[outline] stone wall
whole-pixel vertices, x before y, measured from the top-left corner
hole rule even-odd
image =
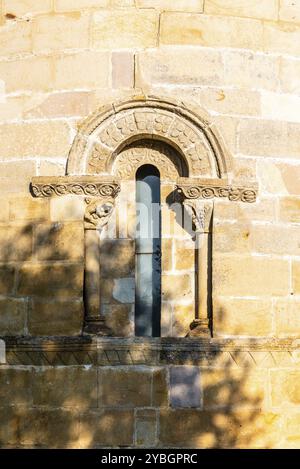
[[[0,0],[0,316],[0,337],[25,337],[29,342],[27,355],[17,359],[23,348],[15,338],[8,348],[8,363],[0,367],[2,420],[8,423],[1,427],[1,446],[180,446],[283,447],[299,445],[298,339],[300,335],[300,139],[300,8],[295,1],[284,0]],[[28,192],[32,176],[60,176],[65,174],[68,155],[80,122],[102,105],[134,95],[168,96],[199,105],[208,111],[233,156],[236,177],[243,183],[259,182],[259,197],[254,205],[217,199],[214,206],[212,271],[213,329],[217,352],[204,350],[204,356],[230,354],[230,365],[211,362],[175,362],[172,353],[167,362],[141,360],[130,362],[102,363],[77,360],[82,346],[80,341],[63,361],[51,361],[52,352],[42,361],[43,345],[34,353],[35,336],[81,336],[83,323],[83,282],[84,276],[83,203],[71,197],[36,199]],[[175,290],[186,290],[188,301],[177,298],[163,304],[164,336],[184,336],[193,315],[191,260],[194,251],[179,243],[173,232],[166,231],[163,243],[163,270],[166,275],[165,290],[168,298],[168,276],[177,275],[180,280]],[[119,300],[111,292],[111,278],[133,279],[133,267],[126,256],[132,245],[128,236],[118,257],[130,271],[122,269],[108,254],[113,247],[106,245],[102,287],[107,286],[108,299],[102,307],[116,336],[133,335],[132,301]],[[233,336],[248,346],[246,362],[238,360],[240,345],[225,353],[218,340],[230,341]],[[179,408],[175,390],[178,379],[181,393],[188,396]],[[199,384],[186,390],[182,389],[192,378]],[[165,200],[172,188],[165,185],[163,195]],[[252,435],[255,424],[259,431]]]

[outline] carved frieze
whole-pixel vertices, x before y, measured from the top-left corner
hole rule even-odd
[[[74,177],[69,176],[63,177],[53,177],[36,177],[32,178],[31,187],[31,191],[35,197],[48,197],[70,195],[98,197],[116,197],[120,190],[120,184],[116,179],[99,177],[88,176]]]
[[[224,180],[194,179],[180,178],[178,181],[177,188],[178,192],[186,199],[212,199],[216,197],[219,198],[227,198],[231,201],[238,201],[252,203],[256,201],[257,195],[257,186],[242,186],[238,185],[236,186],[228,185]]]

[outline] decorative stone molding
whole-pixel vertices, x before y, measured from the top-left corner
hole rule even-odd
[[[120,185],[117,179],[89,176],[64,176],[58,177],[50,176],[48,177],[33,177],[31,183],[31,191],[35,197],[47,197],[71,195],[97,197],[116,197],[120,190]]]
[[[89,174],[110,173],[116,157],[122,149],[134,141],[145,139],[164,141],[176,150],[181,156],[187,167],[189,176],[226,177],[231,171],[231,157],[222,139],[207,113],[200,108],[165,98],[137,96],[128,100],[101,108],[81,124],[71,149],[68,160],[67,173],[71,175],[76,174]]]
[[[195,231],[198,233],[208,233],[210,229],[210,225],[213,209],[213,205],[212,201],[206,202],[200,199],[185,199],[183,202],[184,207],[190,215],[192,220],[195,227]]]
[[[219,198],[227,198],[231,201],[238,201],[250,203],[254,203],[256,201],[258,189],[257,185],[249,186],[239,186],[241,185],[234,186],[228,185],[227,181],[217,179],[201,179],[179,178],[177,181],[177,189],[179,193],[183,195],[184,198],[189,199],[212,199],[216,197]]]
[[[85,224],[85,229],[95,229],[102,230],[106,226],[113,211],[115,202],[113,198],[106,198],[96,199],[86,198],[85,201],[87,205],[85,212],[84,218]]]
[[[203,339],[199,338],[173,339],[147,339],[95,338],[91,340],[90,337],[83,336],[76,338],[58,338],[32,339],[5,338],[7,354],[7,365],[14,365],[36,366],[83,365],[114,366],[123,365],[186,365],[228,367],[237,368],[241,367],[278,368],[300,367],[299,340],[287,339]]]

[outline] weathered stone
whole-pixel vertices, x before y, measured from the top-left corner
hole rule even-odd
[[[25,405],[29,406],[32,402],[31,390],[32,376],[32,371],[30,368],[24,369],[16,367],[14,368],[10,368],[6,366],[1,366],[0,371],[0,397],[2,406],[17,405]]]
[[[109,58],[108,54],[104,51],[85,51],[83,52],[74,53],[62,56],[58,56],[55,60],[55,85],[58,89],[95,88],[107,87],[108,84]]]
[[[283,198],[280,198],[279,207],[279,216],[281,220],[285,222],[296,223],[300,223],[300,198],[292,197],[287,197]]]
[[[9,207],[10,219],[14,221],[17,220],[49,220],[49,201],[40,199],[34,199],[28,194],[27,196],[12,198],[9,202]]]
[[[173,239],[171,238],[163,238],[161,247],[162,251],[162,256],[161,261],[162,271],[168,271],[172,270],[173,266]]]
[[[101,276],[104,277],[116,278],[134,276],[135,262],[134,241],[129,239],[119,240],[115,240],[105,239],[101,241],[100,251],[101,267]]]
[[[250,3],[246,0],[239,0],[238,2],[235,0],[205,0],[205,13],[216,15],[225,15],[246,17],[259,18],[269,20],[277,20],[278,14],[278,5],[276,0],[254,0]]]
[[[274,307],[275,316],[276,332],[276,337],[299,337],[300,333],[300,320],[299,313],[300,301],[295,298],[291,297],[290,299],[282,300],[277,300]]]
[[[136,4],[138,8],[155,8],[160,10],[179,11],[187,12],[188,11],[194,11],[202,14],[203,10],[204,0],[136,0]]]
[[[29,53],[31,50],[31,41],[32,27],[30,23],[22,21],[18,22],[10,22],[1,27],[0,33],[1,49],[1,56],[7,56],[20,53],[23,54]]]
[[[133,309],[131,305],[124,304],[122,305],[110,304],[108,305],[104,304],[102,310],[105,317],[105,322],[106,324],[112,332],[113,336],[122,337],[133,336],[134,332]]]
[[[83,13],[73,14],[55,15],[44,15],[37,18],[35,23],[35,27],[32,38],[33,42],[33,51],[38,52],[45,50],[75,49],[78,48],[88,48],[89,40],[89,15]]]
[[[261,96],[261,111],[263,119],[271,119],[290,122],[300,122],[300,114],[299,109],[300,101],[300,97],[292,95],[275,93],[273,92],[263,92]]]
[[[57,160],[54,158],[50,161],[45,161],[41,160],[40,164],[39,173],[40,176],[64,176],[65,174],[65,165],[61,160]]]
[[[83,306],[82,301],[63,301],[47,302],[35,299],[30,302],[28,318],[28,330],[31,335],[51,336],[60,335],[65,336],[70,335],[78,335],[82,333],[83,319]],[[51,296],[46,290],[45,294]]]
[[[185,300],[190,298],[192,293],[192,280],[190,275],[186,274],[181,275],[162,275],[162,298],[165,302],[166,300],[172,301],[180,295],[180,298]]]
[[[52,58],[40,56],[41,57],[35,57],[31,56],[29,57],[25,57],[21,59],[9,61],[4,61],[0,62],[0,75],[5,84],[6,92],[13,92],[19,90],[27,90],[31,92],[36,91],[48,90],[52,88],[53,84],[52,71]]]
[[[92,24],[92,43],[94,48],[134,48],[153,47],[157,45],[158,23],[158,13],[150,9],[151,10],[132,10],[129,16],[127,11],[118,10],[112,11],[98,11],[94,13]]]
[[[265,50],[269,52],[274,52],[298,56],[300,52],[299,40],[300,36],[300,30],[298,25],[294,24],[274,21],[275,22],[265,22],[264,27],[264,38],[263,42]]]
[[[268,377],[265,370],[252,370],[246,367],[240,369],[228,368],[220,369],[205,368],[201,369],[201,381],[203,389],[203,403],[204,409],[223,408],[235,406],[240,407],[263,408],[266,404],[266,400],[268,393]]]
[[[135,433],[135,442],[137,446],[146,447],[148,448],[153,447],[157,444],[157,411],[154,409],[138,409],[136,414]]]
[[[101,8],[109,6],[110,0],[77,0],[75,6],[73,1],[71,0],[55,0],[55,10],[59,12],[72,11],[76,10],[81,11],[82,9],[91,8]]]
[[[178,13],[162,13],[160,40],[162,44],[169,45],[200,45],[210,47],[232,47],[253,49],[256,50],[262,48],[263,31],[263,27],[260,21],[251,19],[201,15],[196,14]]]
[[[299,243],[300,227],[297,226],[291,227],[273,224],[273,226],[268,226],[268,228],[262,225],[256,225],[251,228],[250,241],[253,248],[257,253],[287,255],[300,255],[300,247]]]
[[[8,13],[13,14],[18,17],[26,15],[30,15],[43,13],[47,13],[51,11],[52,4],[51,0],[9,0],[9,2],[5,2],[4,14]]]
[[[70,131],[68,126],[65,122],[57,121],[27,123],[5,124],[0,125],[0,136],[2,143],[0,153],[0,157],[5,159],[14,158],[20,158],[31,157],[35,155],[50,157],[67,155],[69,148],[69,135]]]
[[[164,368],[155,368],[153,371],[152,397],[151,405],[155,407],[164,407],[168,406],[169,399],[168,396],[168,379],[167,370]]]
[[[84,217],[84,213],[86,206],[83,199],[71,195],[65,196],[50,199],[50,215],[51,221],[56,221],[60,222],[76,220],[83,222]]]
[[[89,106],[89,92],[70,92],[66,92],[47,94],[43,94],[35,99],[29,100],[24,107],[24,114],[25,118],[43,118],[45,117],[50,118],[65,117],[84,116],[88,114]]]
[[[187,49],[183,48],[179,50],[159,50],[142,52],[137,55],[137,67],[136,86],[142,87],[166,84],[177,84],[194,85],[198,84],[205,85],[221,85],[223,83],[224,68],[221,56],[219,52],[215,50],[200,49],[194,50],[189,49],[189,55],[190,59],[187,63],[186,58]],[[206,63],[206,67],[203,67],[203,63]]]
[[[11,293],[14,287],[15,272],[15,268],[12,266],[1,265],[3,266],[0,266],[0,294],[2,295],[6,295]]]
[[[295,406],[299,406],[300,400],[300,370],[286,370],[288,371],[271,370],[270,374],[271,380],[271,390],[272,405],[282,407]]]
[[[229,201],[220,200],[216,200],[214,204],[214,218],[216,225],[219,221],[230,220],[237,220],[241,222],[242,226],[247,223],[249,224],[253,221],[273,221],[276,217],[276,200],[271,198],[261,198],[254,204],[246,204],[237,202],[233,204]]]
[[[64,407],[86,409],[92,407],[97,407],[97,372],[96,368],[78,367],[59,367],[55,368],[36,369],[32,377],[32,384],[33,406]]]
[[[151,371],[143,367],[120,367],[118,368],[101,368],[99,375],[99,405],[104,406],[102,405],[113,407],[117,406],[134,407],[143,407],[151,405],[151,382],[152,380]]]
[[[20,419],[19,433],[21,445],[30,446],[34,445],[38,447],[59,448],[76,448],[79,443],[79,416],[76,411],[59,409],[35,408],[26,410]]]
[[[300,262],[295,260],[292,263],[292,281],[293,289],[294,293],[299,294],[300,294]]]
[[[32,226],[27,224],[21,225],[0,225],[0,239],[1,247],[0,260],[4,261],[29,260],[32,254]]]
[[[189,305],[175,304],[174,307],[173,317],[172,330],[172,335],[176,337],[185,337],[190,331],[190,326],[195,317],[195,307],[194,303],[187,304]]]
[[[170,378],[170,403],[172,408],[188,408],[193,407],[200,408],[202,401],[202,393],[200,381],[200,371],[198,367],[190,366],[172,366],[169,368]]]
[[[133,411],[120,409],[115,410],[111,409],[104,410],[102,410],[84,413],[81,417],[80,424],[80,446],[83,448],[91,448],[100,446],[111,447],[119,447],[133,445],[134,423],[134,418]]]
[[[65,223],[57,222],[50,224],[38,224],[35,228],[35,236],[34,251],[38,259],[43,260],[72,260],[74,261],[83,259],[84,255],[84,237],[83,222],[67,222]]]
[[[298,158],[300,155],[300,147],[298,137],[300,125],[296,123],[289,123],[282,121],[267,121],[251,119],[252,120],[242,120],[240,125],[239,140],[239,151],[246,155],[251,155],[269,157],[281,157]]]
[[[175,240],[175,261],[176,259],[175,266],[176,270],[187,270],[194,271],[195,267],[195,258],[196,254],[195,243],[191,240]]]
[[[25,335],[26,331],[27,317],[27,304],[26,300],[20,299],[6,298],[8,299],[0,299],[0,335],[4,336]]]
[[[300,91],[299,73],[300,69],[300,59],[293,57],[282,57],[280,64],[280,85],[283,92],[292,94],[299,95]]]
[[[293,0],[282,0],[280,1],[279,10],[279,20],[300,23],[300,9],[298,3]]]
[[[213,270],[213,288],[214,294],[221,295],[227,295],[240,296],[245,295],[249,296],[264,295],[287,295],[289,291],[289,271],[288,260],[272,259],[262,257],[236,256],[232,257],[222,256],[214,259]],[[272,276],[269,275],[272,271]]]
[[[277,163],[265,161],[261,158],[258,162],[258,172],[261,181],[262,191],[265,193],[277,194],[286,195],[300,195],[300,188],[298,182],[300,175],[300,165],[294,165]]]
[[[112,296],[117,302],[124,303],[134,303],[135,295],[135,280],[132,276],[132,278],[124,278],[116,279],[113,281],[113,285]]]
[[[28,189],[30,181],[32,176],[36,174],[36,161],[15,161],[0,163],[1,178],[0,179],[0,187],[1,193],[28,193]],[[14,177],[13,184],[11,178],[12,172],[14,173]]]
[[[230,336],[234,335],[241,336],[250,336],[254,337],[263,336],[269,336],[273,333],[272,326],[273,322],[272,311],[272,305],[271,300],[255,299],[243,299],[239,298],[231,299],[224,297],[214,297],[214,334],[217,336],[221,335]]]
[[[67,264],[56,262],[55,264],[43,263],[44,264],[32,263],[33,264],[26,263],[19,269],[18,294],[31,296],[31,295],[44,297],[59,298],[81,297],[83,284],[83,268],[82,264]],[[56,307],[54,303],[52,307]]]
[[[134,57],[132,53],[127,51],[123,52],[112,52],[112,88],[134,88]]]

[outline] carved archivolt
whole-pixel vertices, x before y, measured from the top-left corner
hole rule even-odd
[[[159,140],[167,143],[177,151],[186,165],[188,174],[180,174],[190,176],[224,177],[231,172],[231,158],[221,138],[216,129],[202,109],[187,108],[183,103],[169,100],[143,96],[132,98],[131,100],[100,109],[85,121],[80,127],[69,155],[67,174],[93,174],[110,173],[116,157],[123,148],[134,141],[145,139]]]

